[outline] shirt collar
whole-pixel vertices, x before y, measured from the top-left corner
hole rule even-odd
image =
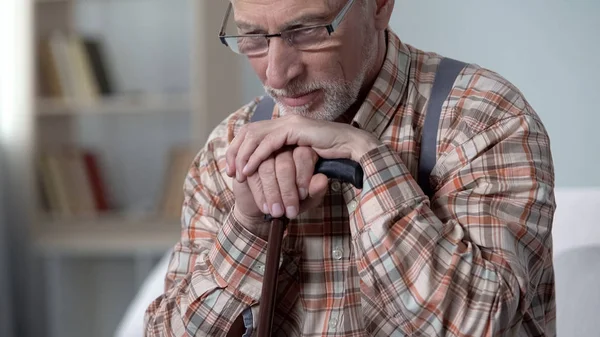
[[[367,97],[352,120],[352,124],[362,129],[372,133],[379,138],[397,111],[406,90],[410,65],[410,53],[408,49],[389,27],[386,31],[387,52],[383,65]]]

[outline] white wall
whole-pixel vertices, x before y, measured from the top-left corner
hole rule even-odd
[[[596,173],[600,166],[600,137],[596,137],[600,120],[596,99],[600,94],[600,62],[596,60],[600,54],[600,1],[588,0],[530,0],[526,1],[512,0],[495,1],[485,0],[462,0],[458,1],[436,0],[397,0],[390,25],[403,41],[419,48],[477,64],[496,71],[518,86],[541,117],[550,134],[555,164],[557,186],[600,186],[600,174]],[[262,87],[248,66],[246,72],[246,100],[262,92]]]
[[[596,173],[600,165],[600,140],[597,127],[600,123],[597,104],[597,98],[600,93],[600,66],[597,59],[600,52],[600,2],[592,0],[567,1],[563,0],[523,0],[485,1],[466,0],[456,1],[434,0],[398,0],[390,25],[405,42],[422,49],[438,52],[444,55],[475,63],[498,72],[518,86],[541,117],[550,134],[558,186],[600,186],[600,176]]]

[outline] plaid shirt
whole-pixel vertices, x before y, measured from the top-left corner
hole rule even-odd
[[[430,202],[416,183],[421,135],[427,103],[441,56],[404,45],[391,30],[387,32],[387,57],[373,87],[351,123],[376,135],[384,144],[364,155],[360,161],[365,173],[363,190],[333,180],[321,207],[308,211],[290,223],[284,240],[273,329],[275,336],[555,336],[555,310],[551,228],[554,211],[554,173],[548,136],[542,122],[518,90],[498,74],[469,64],[458,77],[443,107],[438,134],[438,161],[430,177],[435,193]],[[225,174],[225,155],[228,145],[240,127],[247,123],[257,103],[253,102],[226,118],[214,131],[195,160],[185,182],[181,241],[176,245],[166,279],[165,292],[149,306],[146,316],[146,336],[225,336],[233,321],[250,307],[256,329],[267,243],[249,232],[231,215],[234,202],[231,179]]]

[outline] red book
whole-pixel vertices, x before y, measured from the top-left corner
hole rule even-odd
[[[84,153],[84,159],[87,172],[94,198],[97,210],[100,211],[107,211],[109,208],[103,182],[98,165],[96,157],[93,153],[86,151]]]

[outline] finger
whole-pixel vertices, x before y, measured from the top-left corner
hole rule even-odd
[[[258,171],[263,189],[263,193],[265,197],[271,216],[276,217],[280,217],[284,215],[284,211],[279,188],[275,173],[275,159],[271,157],[264,161],[259,167]]]
[[[318,159],[318,155],[316,153],[312,148],[308,147],[296,147],[293,152],[293,159],[295,164],[296,174],[296,183],[298,190],[300,200],[305,200],[308,196],[308,189],[312,178],[314,174],[315,165]]]
[[[238,154],[239,162],[244,164],[242,171],[245,175],[252,174],[263,161],[277,151],[287,144],[288,145],[296,145],[291,139],[290,135],[288,133],[289,128],[281,127],[281,128],[274,130],[263,137],[259,143],[255,143],[253,147],[251,143],[247,148],[242,148]]]
[[[226,171],[228,176],[233,177],[236,172],[236,168],[235,161],[239,148],[243,141],[244,141],[248,126],[243,126],[238,133],[229,145],[228,149],[226,153]]]
[[[260,177],[257,173],[247,178],[247,183],[252,194],[257,207],[265,214],[271,214],[268,207],[264,196],[263,189]]]
[[[244,141],[240,146],[235,159],[236,171],[236,177],[239,181],[243,181],[246,177],[257,172],[255,170],[246,174],[246,165],[248,158],[255,150],[259,145],[261,141],[260,139],[260,135],[251,134],[247,134]],[[262,164],[264,160],[258,163],[257,167]],[[263,158],[266,160],[269,156]]]
[[[264,139],[264,135],[268,134],[269,123],[264,122],[260,122],[260,125],[256,125],[257,123],[251,127],[246,128],[248,129],[244,135],[244,141],[240,144],[235,157],[236,177],[239,181],[245,180],[247,176],[255,173],[259,165],[271,155],[264,157],[256,166],[255,170],[248,173],[244,170],[248,159]]]
[[[328,188],[328,178],[323,174],[317,174],[311,177],[311,181],[309,187],[309,195],[306,200],[303,201],[300,206],[300,211],[303,212],[310,209],[314,208],[318,206],[322,203],[323,199],[327,192]]]
[[[296,183],[296,171],[292,151],[287,150],[282,152],[277,155],[275,161],[276,175],[286,216],[290,219],[294,218],[298,215],[299,205],[298,189]]]

